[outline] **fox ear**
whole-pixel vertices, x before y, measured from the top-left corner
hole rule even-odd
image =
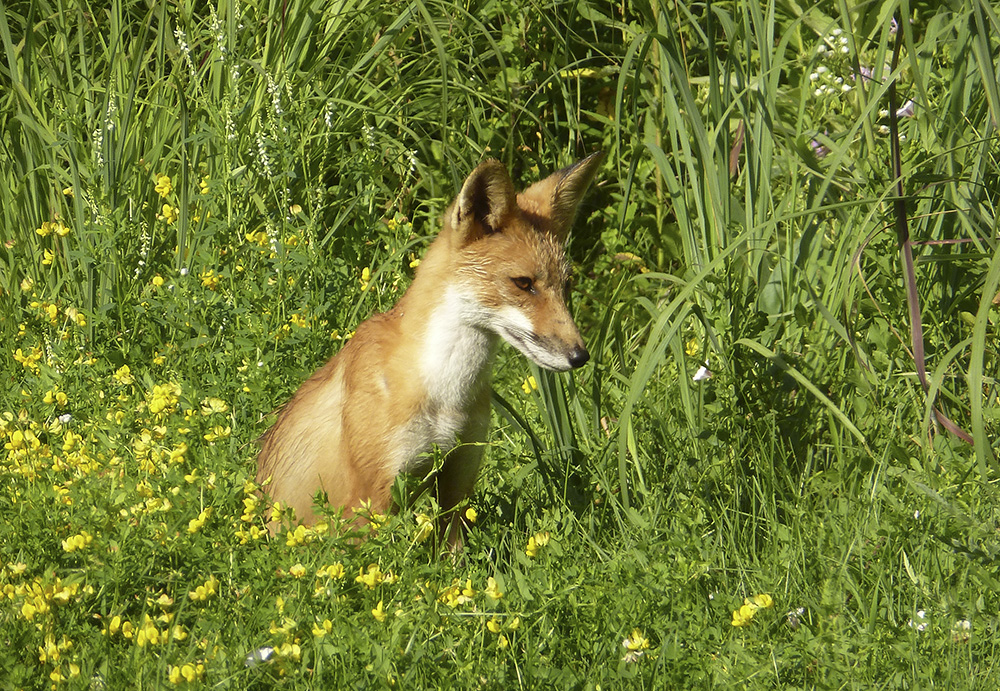
[[[499,230],[516,207],[516,198],[512,182],[506,168],[496,159],[487,159],[478,165],[466,179],[454,205],[452,218],[453,226],[464,244]]]
[[[604,153],[599,151],[570,166],[554,173],[523,191],[521,197],[531,200],[541,215],[549,219],[549,230],[563,243],[567,238],[580,202],[592,181],[604,157]]]

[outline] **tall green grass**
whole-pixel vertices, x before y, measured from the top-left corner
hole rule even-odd
[[[0,657],[2,687],[459,688],[977,688],[998,676],[997,308],[998,96],[997,5],[989,2],[679,3],[228,2],[209,5],[61,0],[5,3],[0,21],[0,374],[0,516],[0,627],[12,653]],[[495,423],[464,556],[441,560],[421,537],[419,515],[436,511],[426,498],[390,517],[362,543],[312,531],[261,537],[268,510],[253,500],[254,440],[271,422],[269,415],[370,313],[393,305],[461,180],[483,156],[500,157],[523,184],[599,148],[609,155],[573,233],[574,307],[594,363],[571,376],[539,372],[505,348],[495,371]],[[764,592],[776,603],[740,621],[743,600]]]

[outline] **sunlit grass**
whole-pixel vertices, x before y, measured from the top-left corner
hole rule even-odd
[[[459,6],[442,2],[167,5],[8,3],[0,27],[0,374],[0,627],[8,652],[0,656],[0,686],[15,688],[861,688],[974,687],[998,675],[998,553],[996,334],[998,320],[996,6],[971,0],[949,8],[923,7],[893,29],[893,4],[853,7],[682,3]],[[492,445],[465,519],[469,534],[461,558],[441,558],[432,535],[436,508],[428,497],[358,529],[329,521],[269,536],[267,522],[284,517],[253,485],[255,444],[277,408],[368,316],[398,300],[458,183],[487,154],[503,159],[517,180],[532,180],[598,147],[609,155],[574,229],[574,308],[594,362],[571,376],[540,372],[505,348],[496,367]],[[888,91],[896,78],[903,172],[931,393],[916,380],[905,281],[894,234]],[[933,426],[936,405],[974,438],[972,446]],[[889,64],[897,36],[902,43],[898,70]]]

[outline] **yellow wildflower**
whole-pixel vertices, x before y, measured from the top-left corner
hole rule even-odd
[[[743,605],[738,609],[733,611],[731,624],[735,627],[742,627],[747,625],[752,621],[758,610],[772,607],[774,603],[773,598],[767,593],[755,595],[745,599]]]
[[[322,624],[318,623],[313,624],[312,631],[314,637],[321,638],[330,633],[331,633],[333,628],[331,620],[325,619]]]
[[[550,533],[546,532],[537,533],[529,539],[528,543],[525,550],[526,555],[530,557],[535,557],[537,554],[538,548],[546,546],[550,539]]]
[[[216,594],[219,583],[218,579],[212,574],[205,583],[196,587],[196,589],[188,593],[189,599],[202,602],[206,600],[211,596]]]
[[[222,277],[216,274],[210,269],[199,274],[199,277],[203,286],[214,291],[216,290]]]
[[[533,375],[526,378],[522,384],[522,389],[526,395],[530,395],[532,391],[536,391],[538,388],[537,381]]]
[[[155,191],[164,199],[168,197],[172,190],[172,182],[170,177],[165,174],[160,174],[156,176]]]
[[[300,562],[289,568],[289,573],[295,578],[300,578],[305,575],[307,571],[305,567]]]
[[[487,581],[487,585],[484,591],[488,597],[495,601],[499,600],[503,597],[503,593],[499,588],[494,577],[489,577]]]
[[[153,414],[167,413],[171,412],[178,402],[181,389],[179,385],[175,383],[169,383],[160,385],[154,385],[150,398],[149,405],[149,411]]]
[[[640,629],[634,628],[630,636],[625,638],[622,642],[622,646],[626,648],[626,654],[622,659],[627,662],[634,662],[638,660],[651,645]]]
[[[650,647],[649,641],[645,637],[640,629],[634,628],[630,637],[625,638],[622,643],[622,645],[631,651],[644,650]]]
[[[168,224],[173,224],[179,219],[179,209],[173,207],[169,204],[162,204],[161,217]]]
[[[326,566],[325,569],[321,569],[326,576],[330,578],[339,579],[343,578],[345,575],[345,570],[342,563],[337,562]]]
[[[129,385],[133,383],[134,379],[131,373],[129,365],[124,365],[117,369],[111,377],[117,382],[124,385]]]
[[[188,533],[192,534],[196,533],[204,526],[211,514],[211,507],[208,507],[200,512],[199,517],[189,520]]]
[[[465,517],[469,524],[475,524],[478,517],[477,511],[474,508],[470,507],[465,510]]]
[[[385,613],[382,600],[380,600],[377,605],[375,609],[371,610],[373,616],[376,620],[380,622],[384,622],[386,618],[386,613]]]
[[[72,552],[81,550],[90,545],[93,541],[93,536],[83,530],[80,534],[74,535],[62,541],[62,547],[65,552]]]
[[[434,527],[433,520],[426,514],[420,513],[415,515],[418,528],[415,538],[417,542],[423,542],[433,533]]]
[[[385,580],[385,575],[381,570],[378,564],[369,564],[367,571],[361,570],[356,578],[355,582],[361,583],[372,589]]]

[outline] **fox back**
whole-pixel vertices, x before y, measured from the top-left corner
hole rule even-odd
[[[560,372],[584,365],[590,357],[565,302],[568,272],[563,248],[579,203],[603,158],[599,152],[516,193],[507,171],[497,160],[485,160],[470,174],[445,216],[442,230],[425,255],[407,292],[391,310],[364,321],[343,349],[301,385],[262,438],[256,478],[273,500],[293,509],[298,520],[313,522],[313,498],[321,491],[331,505],[351,511],[366,503],[377,513],[389,509],[391,488],[398,473],[423,470],[427,453],[436,445],[447,455],[433,482],[438,501],[445,514],[449,541],[454,544],[461,540],[460,523],[451,511],[470,495],[480,464],[490,416],[490,376],[493,357],[501,337],[541,367]]]

